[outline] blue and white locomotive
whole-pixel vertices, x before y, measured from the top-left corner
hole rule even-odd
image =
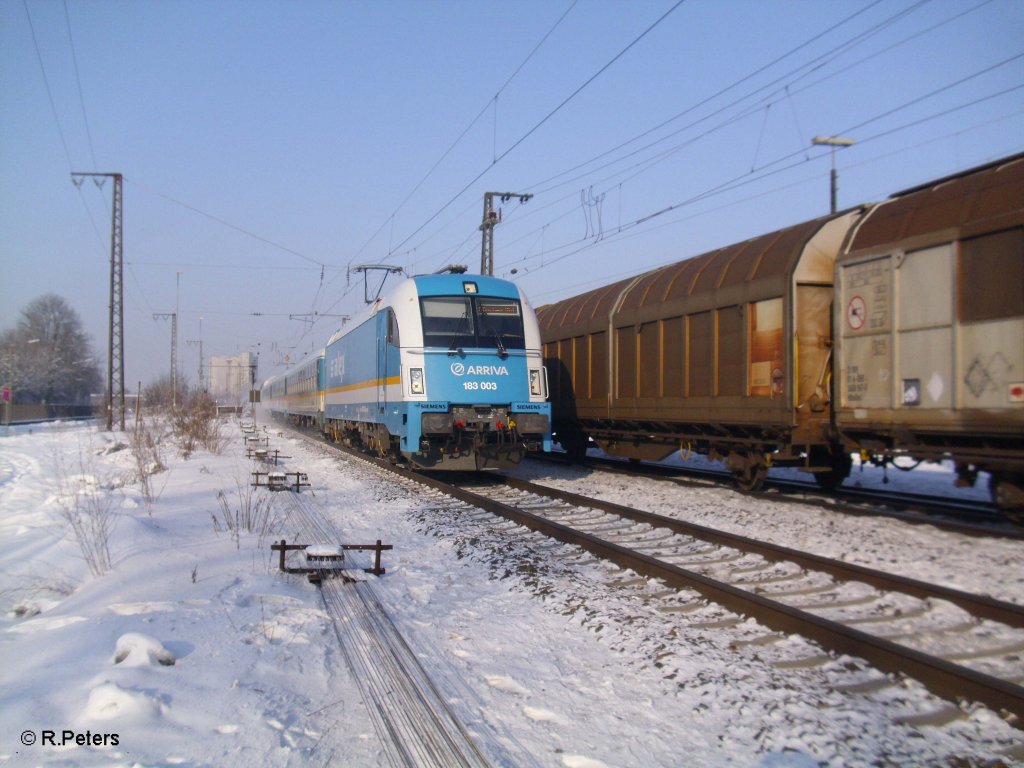
[[[320,358],[323,398],[319,426],[328,439],[365,448],[396,460],[401,457],[424,469],[479,470],[515,466],[530,450],[551,451],[551,414],[538,325],[527,299],[515,284],[486,275],[445,274],[406,278],[389,294],[375,301],[361,320],[332,336]],[[295,411],[301,393],[275,395],[281,376],[268,379],[270,409],[295,421],[305,421],[308,415]],[[309,359],[295,368],[312,365]]]

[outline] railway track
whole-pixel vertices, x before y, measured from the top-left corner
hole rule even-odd
[[[883,672],[912,676],[942,698],[977,700],[1024,723],[1024,665],[1018,656],[1024,649],[1024,608],[1018,606],[789,549],[506,477],[501,485],[460,486],[454,493],[460,499],[569,544],[577,545],[622,567],[677,588],[690,589],[737,614],[752,617],[782,637],[793,632],[812,640],[831,652],[863,658]]]
[[[1024,724],[1024,607],[770,544],[508,477],[453,484],[356,453],[381,467],[454,499],[583,550],[637,574],[639,580],[656,580],[667,587],[665,611],[687,614],[700,606],[676,591],[697,596],[698,602],[718,604],[725,611],[712,622],[703,621],[699,626],[730,628],[752,618],[769,631],[737,642],[769,646],[796,634],[819,645],[823,653],[777,661],[779,667],[814,667],[845,656],[866,660],[876,673],[854,664],[850,678],[836,685],[837,690],[861,693],[897,686],[904,676],[916,680],[950,704],[942,711],[903,717],[904,721],[937,724],[962,716],[961,705],[981,702],[1020,729]]]
[[[387,765],[395,766],[448,768],[454,766],[473,768],[491,765],[429,677],[377,598],[372,581],[368,580],[357,570],[349,570],[341,577],[324,575],[319,592],[325,610],[329,615],[346,664],[358,686],[379,738]],[[304,544],[336,545],[343,539],[340,533],[302,494],[283,490],[275,495],[285,501],[288,531]],[[291,558],[300,559],[302,554],[292,553]]]
[[[610,625],[619,636],[635,636],[650,653],[650,663],[671,680],[674,667],[692,653],[693,643],[724,644],[777,670],[783,685],[801,687],[811,679],[835,696],[868,699],[873,707],[889,711],[893,724],[916,727],[937,726],[973,718],[980,704],[1018,729],[1024,729],[1024,609],[1018,606],[879,573],[813,556],[693,526],[685,533],[672,529],[680,522],[509,478],[480,483],[480,475],[458,486],[335,446],[327,449],[359,457],[402,477],[402,486],[434,489],[413,491],[422,502],[421,520],[427,529],[454,538],[459,552],[490,562],[493,578],[516,577],[528,589],[597,632]],[[563,603],[558,594],[577,567],[599,567],[603,561],[610,595],[619,595],[610,613],[603,599],[588,608],[589,597],[568,592]],[[1024,745],[1013,740],[1000,749],[1011,760],[1024,760]],[[525,548],[521,525],[552,539],[552,545],[532,536]],[[705,539],[724,535],[722,543]]]
[[[971,535],[1024,539],[1024,527],[989,504],[894,491],[883,491],[843,486],[828,494],[814,482],[768,477],[766,488],[776,490],[778,494],[752,494],[768,502],[778,502],[806,504],[849,514],[883,516],[915,524],[929,524],[949,531]],[[689,467],[671,467],[654,464],[588,457],[582,465],[603,471],[625,474],[634,474],[684,485],[711,483],[733,485],[730,473]],[[531,460],[560,462],[558,458],[535,455]]]

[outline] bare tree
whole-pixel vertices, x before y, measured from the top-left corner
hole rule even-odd
[[[187,400],[188,382],[186,378],[179,375],[177,392],[175,393],[170,374],[164,374],[145,386],[142,393],[143,405],[149,410],[170,410],[173,402],[183,403]]]
[[[84,331],[78,315],[62,297],[48,293],[34,300],[21,311],[22,316],[15,328],[0,334],[0,379],[13,390],[15,402],[77,404],[88,403],[90,394],[102,391],[102,378],[89,336]]]

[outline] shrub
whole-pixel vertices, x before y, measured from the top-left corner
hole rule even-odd
[[[206,393],[197,393],[173,413],[172,421],[174,433],[180,445],[183,458],[189,458],[194,451],[201,448],[216,454],[223,451],[226,439],[220,432],[221,423],[217,416],[216,402]]]

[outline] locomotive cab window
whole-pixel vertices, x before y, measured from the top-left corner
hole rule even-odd
[[[517,300],[489,298],[480,298],[474,300],[479,317],[479,346],[499,349],[508,348],[525,349],[525,340],[523,320],[520,305]]]
[[[454,349],[463,347],[496,349],[501,350],[512,348],[521,349],[525,347],[524,325],[519,301],[511,299],[460,296],[456,297],[426,297],[421,299],[424,346]]]
[[[475,333],[470,299],[461,297],[432,297],[421,299],[421,311],[423,330],[424,345],[430,347],[449,347],[474,346]]]

